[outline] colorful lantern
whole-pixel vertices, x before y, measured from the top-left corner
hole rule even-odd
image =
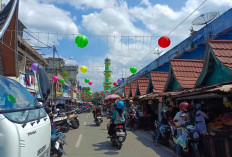
[[[108,90],[106,90],[105,93],[108,93]]]
[[[115,86],[117,86],[117,83],[115,82],[112,84]]]
[[[74,90],[74,94],[75,93],[78,91]]]
[[[85,83],[89,83],[89,78],[85,78]]]
[[[163,37],[159,38],[158,43],[160,47],[165,48],[169,46],[171,42],[169,38],[166,36],[161,36]]]
[[[92,81],[88,81],[90,82],[87,84],[92,85]]]
[[[108,90],[109,94],[111,91],[112,90]]]
[[[39,65],[37,64],[39,63],[34,63],[31,65],[31,68],[33,71],[37,71]]]
[[[80,92],[79,95],[80,96],[81,96]]]
[[[60,83],[64,83],[64,79],[60,79]]]
[[[107,92],[103,91],[103,95],[104,94]]]
[[[88,91],[88,94],[92,94],[92,91]]]
[[[81,66],[80,70],[82,73],[86,73],[87,71],[87,67],[85,66]]]
[[[88,42],[88,38],[84,35],[79,35],[75,38],[75,42],[78,47],[83,48],[87,46]]]
[[[137,72],[137,68],[135,67],[131,67],[130,70],[131,73],[134,74]]]
[[[121,84],[123,82],[122,78],[119,78],[117,81],[118,84]]]
[[[98,97],[101,98],[101,96]]]
[[[102,96],[105,94],[101,93]]]
[[[58,77],[57,76],[53,76],[53,81],[57,82],[58,81]]]
[[[71,89],[69,87],[68,92],[71,92]]]

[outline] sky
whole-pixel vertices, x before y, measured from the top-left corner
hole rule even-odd
[[[81,86],[89,86],[84,83],[84,78],[89,78],[94,84],[90,86],[93,91],[98,91],[103,90],[104,74],[103,76],[104,66],[104,61],[107,57],[111,59],[112,83],[117,81],[118,78],[131,76],[130,67],[134,66],[139,70],[147,65],[158,57],[158,51],[163,54],[189,36],[191,26],[195,30],[199,30],[202,26],[192,26],[193,19],[204,13],[215,11],[221,14],[232,7],[232,0],[208,0],[204,2],[206,0],[20,0],[19,7],[19,18],[27,28],[26,31],[30,33],[36,40],[24,32],[24,39],[33,46],[42,47],[39,53],[43,54],[47,57],[52,56],[52,49],[44,47],[55,45],[57,50],[56,57],[61,57],[65,59],[67,65],[88,66],[88,72],[84,74],[79,72],[78,79],[80,82]],[[85,48],[79,48],[75,43],[75,38],[79,33],[87,36],[89,43]],[[167,36],[171,39],[171,45],[167,48],[160,48],[158,45],[158,39],[162,36]],[[205,3],[192,15],[183,23],[179,27],[173,31],[171,31],[203,2]],[[10,0],[3,0],[3,3],[7,3]],[[74,58],[72,60],[68,59],[70,57]]]

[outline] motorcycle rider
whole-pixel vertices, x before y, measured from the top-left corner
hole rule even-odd
[[[112,117],[112,121],[110,125],[109,124],[109,128],[108,132],[109,136],[108,138],[112,137],[114,132],[114,127],[117,125],[122,125],[125,133],[126,133],[125,122],[126,116],[126,112],[123,110],[124,106],[124,102],[122,101],[118,101],[117,104],[117,108],[114,109]]]
[[[99,113],[101,113],[102,109],[101,104],[99,102],[96,107],[94,118],[96,122],[97,118],[96,120],[97,116],[95,116]]]
[[[186,121],[190,120],[189,119],[189,116],[187,112],[187,109],[189,105],[187,102],[183,102],[181,103],[180,103],[179,107],[180,111],[176,113],[175,117],[174,118],[174,124],[176,125],[177,129],[177,138],[182,135],[182,125],[184,122],[181,117],[182,114],[183,116],[183,113],[186,113]],[[181,154],[181,147],[178,143],[176,146],[176,152],[177,156],[180,156]]]

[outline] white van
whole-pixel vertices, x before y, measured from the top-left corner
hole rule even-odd
[[[51,127],[50,120],[43,107],[38,102],[22,85],[15,81],[2,76],[0,76],[0,157],[50,157],[50,147],[51,131]]]

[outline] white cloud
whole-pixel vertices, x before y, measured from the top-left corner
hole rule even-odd
[[[55,32],[53,33],[59,32],[59,35],[55,34],[41,33],[40,34],[36,33],[32,33],[33,37],[34,36],[45,43],[50,45],[55,43],[57,44],[60,39],[64,38],[65,37],[60,34],[70,33],[69,34],[75,33],[76,35],[78,32],[78,28],[74,20],[71,16],[70,12],[65,11],[51,4],[40,3],[39,0],[22,0],[24,1],[20,1],[19,8],[19,18],[30,31],[37,32]]]

